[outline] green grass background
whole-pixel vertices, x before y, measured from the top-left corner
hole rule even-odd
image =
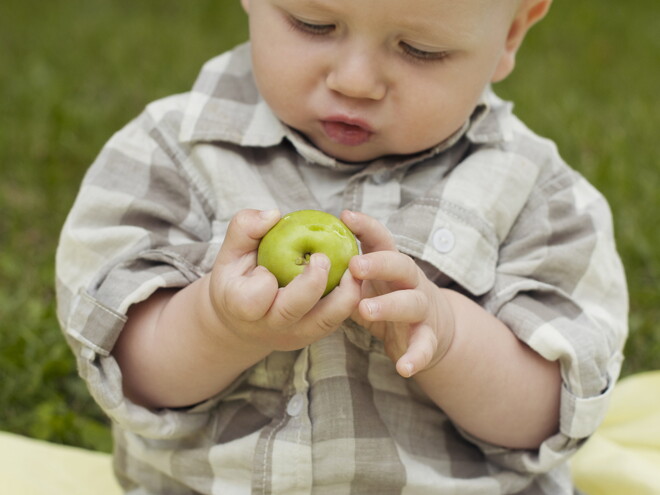
[[[109,451],[111,443],[107,423],[76,374],[74,361],[60,334],[54,311],[53,260],[59,231],[73,200],[84,172],[109,136],[156,98],[189,89],[203,61],[246,38],[245,17],[237,0],[68,0],[5,0],[0,8],[0,429],[51,441]],[[556,0],[548,18],[531,32],[519,58],[517,71],[497,88],[502,96],[515,100],[517,112],[532,128],[556,141],[566,159],[608,196],[614,211],[619,248],[627,270],[631,296],[630,332],[624,374],[660,368],[660,298],[656,284],[660,277],[660,221],[660,167],[657,148],[660,125],[660,37],[656,34],[660,13],[659,0]]]

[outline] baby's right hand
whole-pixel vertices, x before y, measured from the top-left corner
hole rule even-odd
[[[321,300],[328,277],[329,261],[324,254],[314,254],[304,272],[284,288],[279,288],[276,278],[265,268],[256,264],[258,246],[261,239],[280,218],[279,211],[242,210],[235,215],[229,225],[225,240],[217,257],[211,275],[209,287],[209,297],[218,325],[212,325],[219,333],[230,334],[242,341],[244,345],[270,352],[277,350],[294,350],[299,349],[333,332],[356,309],[360,296],[360,283],[353,278],[348,270],[344,275],[339,286]]]

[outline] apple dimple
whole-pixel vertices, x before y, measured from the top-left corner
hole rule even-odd
[[[296,265],[300,266],[309,264],[311,256],[314,253],[307,252],[303,254],[303,256],[296,258],[295,263]]]

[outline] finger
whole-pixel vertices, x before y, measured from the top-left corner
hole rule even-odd
[[[428,298],[423,292],[416,290],[400,290],[376,297],[362,300],[359,305],[360,316],[368,321],[382,321],[415,323],[426,319],[428,312]]]
[[[312,311],[305,317],[313,326],[312,332],[315,334],[315,339],[332,332],[345,320],[349,318],[357,308],[361,295],[361,286],[360,282],[353,278],[349,271],[346,270],[341,280],[339,285],[320,301]]]
[[[397,250],[395,242],[389,230],[381,222],[370,216],[362,213],[345,210],[340,215],[341,219],[360,241],[362,252],[366,253],[386,250],[393,251]]]
[[[349,263],[349,268],[354,277],[361,280],[369,280],[389,282],[395,283],[394,287],[401,289],[409,289],[417,287],[420,282],[420,273],[419,269],[413,260],[408,256],[398,252],[388,251],[379,251],[363,255],[356,256],[351,259]]]
[[[431,363],[436,353],[438,345],[438,340],[436,334],[431,327],[425,324],[421,324],[414,327],[411,332],[407,349],[403,355],[398,360],[396,364],[397,373],[406,378],[413,376],[416,373],[427,368]]]
[[[236,318],[245,321],[256,321],[262,319],[269,311],[278,293],[278,281],[266,268],[258,266],[245,276],[229,277],[224,279],[224,286],[221,294],[224,294],[224,311]]]
[[[324,304],[331,307],[336,306],[342,307],[346,304],[351,304],[356,308],[361,296],[361,282],[354,278],[348,269],[347,269],[342,276],[339,285],[323,298]]]
[[[311,257],[309,263],[301,274],[297,276],[285,287],[281,289],[268,315],[271,324],[277,327],[285,327],[302,319],[314,306],[321,299],[326,287],[330,265],[330,261],[326,255],[321,253],[314,253]]]
[[[224,264],[228,264],[245,255],[257,250],[261,239],[275,224],[280,219],[280,214],[278,210],[240,210],[230,221],[226,235],[220,251],[217,258],[217,263]]]

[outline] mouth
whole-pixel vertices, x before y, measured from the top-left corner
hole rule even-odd
[[[321,121],[324,132],[329,139],[339,144],[352,147],[361,145],[367,142],[372,136],[374,132],[368,124],[362,121],[341,116],[331,117]]]

